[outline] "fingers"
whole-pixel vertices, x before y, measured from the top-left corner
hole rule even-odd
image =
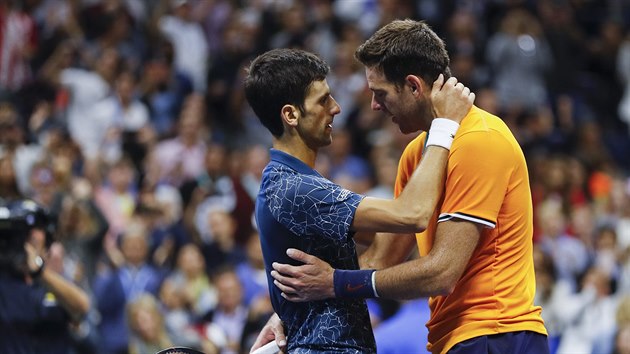
[[[442,87],[444,82],[444,78],[443,74],[439,74],[437,79],[434,81],[433,85],[432,90],[438,90]]]
[[[469,88],[468,87],[464,87],[462,93],[465,96],[469,96],[470,94],[471,93]]]
[[[455,86],[458,84],[458,81],[456,77],[452,76],[446,81],[446,85]]]
[[[294,266],[286,264],[275,262],[273,262],[272,265],[273,269],[282,274],[285,275],[292,277],[296,277],[303,274],[299,271],[301,266]]]
[[[312,256],[304,252],[297,249],[292,248],[288,248],[290,249],[287,249],[286,254],[293,259],[301,262],[307,264],[312,264],[315,258],[315,257]]]
[[[286,337],[284,332],[284,328],[281,321],[277,315],[276,313],[276,318],[273,323],[272,330],[275,336],[275,340],[279,347],[283,348],[286,344]]]
[[[294,286],[290,281],[289,278],[284,277],[276,272],[276,274],[271,274],[274,278],[274,285],[280,289],[283,292],[290,294],[294,294],[298,293]]]

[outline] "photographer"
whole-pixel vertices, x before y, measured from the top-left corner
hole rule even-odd
[[[45,265],[45,257],[51,243],[54,226],[45,210],[30,200],[19,200],[0,204],[0,334],[0,353],[72,353],[72,341],[68,326],[79,321],[89,311],[89,298],[84,291]]]

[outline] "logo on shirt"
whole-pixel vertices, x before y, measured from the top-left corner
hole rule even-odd
[[[342,189],[336,199],[339,201],[343,201],[343,200],[347,199],[348,195],[351,193],[350,191],[346,189]]]

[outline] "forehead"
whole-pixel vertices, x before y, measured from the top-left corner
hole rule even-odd
[[[365,68],[367,83],[368,81],[368,86],[372,91],[379,90],[386,90],[395,86],[395,85],[389,82],[386,78],[382,70],[375,67],[367,67]]]

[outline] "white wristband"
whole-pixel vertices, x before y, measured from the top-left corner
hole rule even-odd
[[[428,135],[426,146],[436,145],[450,150],[453,140],[457,131],[459,127],[458,123],[449,119],[443,118],[435,118],[432,122]]]
[[[374,271],[371,276],[372,288],[374,294],[377,299],[379,296],[376,289],[375,278],[376,271]]]

